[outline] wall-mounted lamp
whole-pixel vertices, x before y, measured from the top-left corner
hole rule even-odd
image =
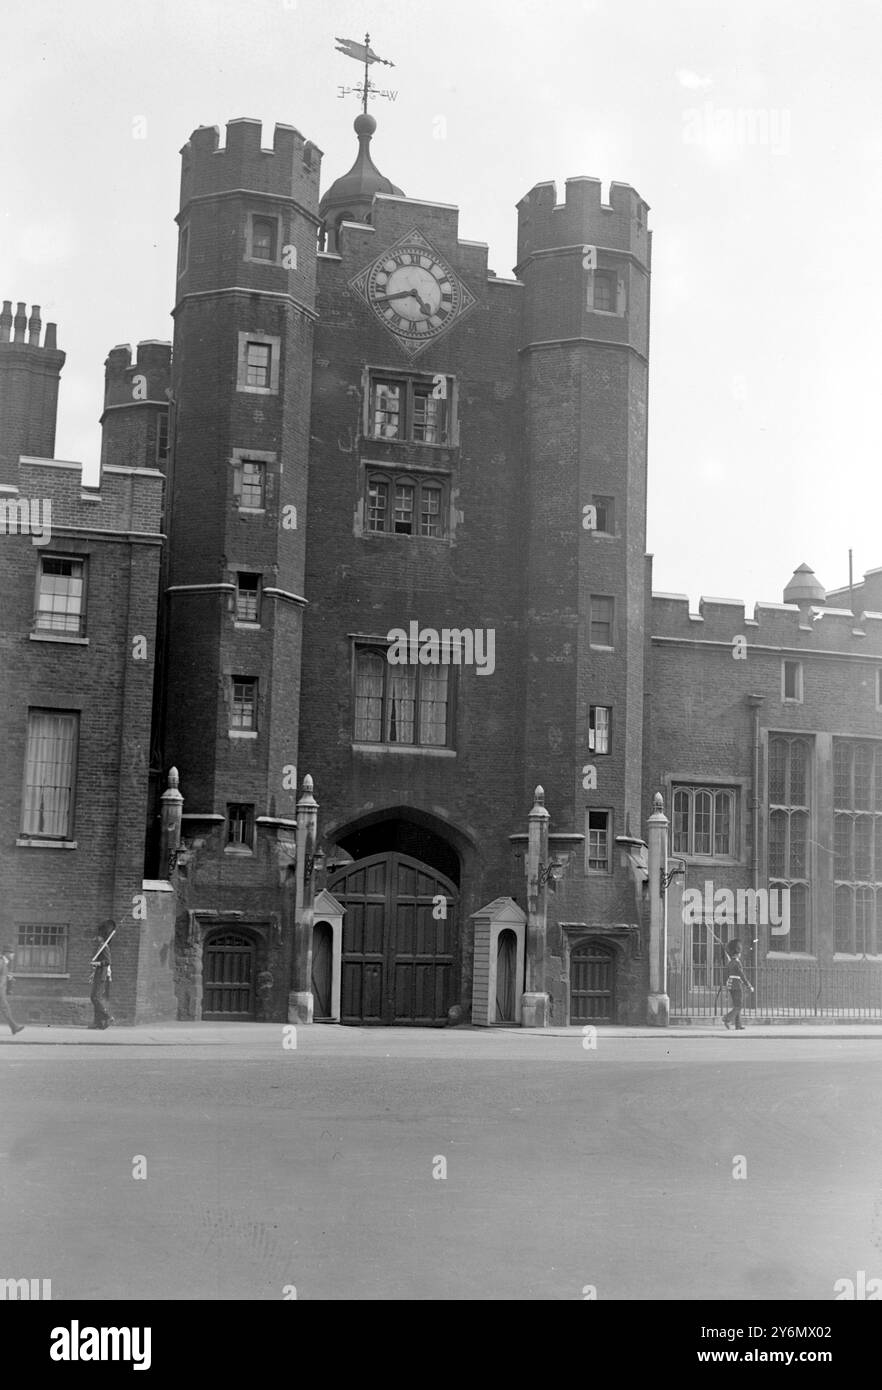
[[[548,865],[544,865],[540,862],[538,866],[538,885],[541,887],[550,881],[555,883],[560,881],[563,878],[566,866],[565,864],[553,859]]]
[[[664,894],[675,877],[682,874],[685,880],[686,872],[686,863],[684,859],[680,858],[668,862],[674,862],[676,867],[667,871],[662,866],[660,869],[660,893]]]
[[[305,860],[305,878],[308,882],[314,872],[321,872],[325,864],[325,855],[323,850],[319,849],[312,855],[307,854]]]

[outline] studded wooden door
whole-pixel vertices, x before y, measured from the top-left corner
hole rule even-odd
[[[453,996],[456,955],[456,889],[451,882],[432,868],[397,852],[358,861],[329,881],[329,889],[346,908],[343,920],[341,1019],[344,1023],[429,1026],[445,1021]],[[443,898],[446,916],[437,915]]]
[[[600,943],[590,942],[575,947],[570,953],[570,1024],[615,1022],[614,973],[615,956],[612,949]]]
[[[202,1019],[209,1020],[243,1021],[254,1018],[254,942],[240,933],[220,932],[207,937],[203,949],[203,996]]]

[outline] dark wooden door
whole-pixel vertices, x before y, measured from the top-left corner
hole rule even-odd
[[[456,889],[450,881],[429,867],[400,853],[390,853],[355,862],[329,882],[329,890],[344,904],[342,966],[341,1019],[345,1023],[431,1025],[444,1022],[453,997],[456,945]],[[446,904],[446,917],[435,916],[435,903],[442,897]]]
[[[315,925],[313,933],[312,968],[312,986],[315,1019],[329,1019],[332,1015],[332,930],[328,922],[320,922]]]
[[[203,996],[202,1019],[207,1020],[245,1020],[254,1018],[254,942],[240,933],[220,932],[208,937],[203,946]]]
[[[570,960],[570,1022],[574,1024],[587,1023],[611,1023],[615,1021],[614,977],[614,953],[612,949],[601,944],[592,942],[577,946],[572,950]]]
[[[496,1021],[501,1022],[515,1022],[516,974],[516,963],[517,945],[515,933],[509,929],[499,933],[497,956],[496,991]]]

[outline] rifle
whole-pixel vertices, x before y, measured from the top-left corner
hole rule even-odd
[[[118,929],[116,926],[106,940],[102,944],[100,948],[96,952],[90,963],[93,967],[98,964],[98,958],[103,950],[104,950],[112,939]]]

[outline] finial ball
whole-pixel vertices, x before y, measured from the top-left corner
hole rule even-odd
[[[354,125],[354,129],[357,135],[361,136],[362,134],[373,135],[377,127],[376,119],[368,113],[362,112],[355,118]]]

